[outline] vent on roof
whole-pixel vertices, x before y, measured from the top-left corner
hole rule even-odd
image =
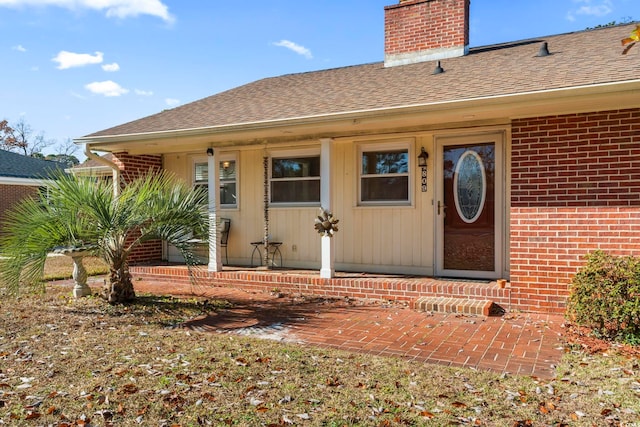
[[[543,57],[551,55],[550,54],[548,47],[548,43],[547,42],[543,42],[541,46],[537,55],[535,56],[539,57]]]
[[[469,10],[470,0],[400,0],[398,4],[385,7],[385,67],[409,64],[462,56],[468,53],[469,37]]]
[[[438,60],[435,68],[432,74],[435,75],[439,74],[444,73],[445,70],[442,68],[441,64],[442,63]]]

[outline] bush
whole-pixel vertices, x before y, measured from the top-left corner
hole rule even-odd
[[[613,256],[601,251],[596,251],[586,256],[587,264],[577,272],[572,282],[571,293],[567,307],[567,317],[578,324],[592,329],[599,337],[612,340],[626,342],[632,344],[640,344],[640,258],[628,256],[624,257]]]

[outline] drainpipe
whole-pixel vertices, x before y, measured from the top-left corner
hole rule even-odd
[[[85,144],[85,150],[84,152],[88,159],[89,158],[105,165],[112,169],[113,179],[113,191],[114,197],[118,198],[120,191],[120,170],[116,164],[92,152],[89,144]]]

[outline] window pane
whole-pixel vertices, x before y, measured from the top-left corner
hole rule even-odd
[[[299,203],[318,202],[320,199],[320,180],[297,180],[293,181],[271,181],[271,203]]]
[[[385,174],[408,173],[408,150],[395,150],[393,151],[367,152],[362,153],[362,175],[377,174]]]
[[[291,178],[314,177],[320,177],[320,156],[315,157],[288,158],[284,159],[272,159],[272,178]]]
[[[228,180],[235,181],[236,177],[236,163],[233,159],[229,161],[221,161],[219,164],[219,177],[221,181],[226,181]]]
[[[398,176],[396,177],[363,177],[361,180],[362,201],[409,201],[408,190],[408,176]]]
[[[236,182],[229,182],[225,183],[220,183],[220,204],[225,205],[234,205],[237,203],[236,196]]]
[[[195,182],[198,183],[206,183],[208,179],[208,164],[206,163],[196,163],[195,166]]]

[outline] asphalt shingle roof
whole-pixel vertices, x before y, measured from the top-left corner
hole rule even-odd
[[[88,137],[110,136],[211,127],[298,118],[462,100],[634,80],[640,76],[640,44],[624,55],[621,40],[629,35],[635,24],[625,25],[537,38],[470,49],[469,54],[463,57],[441,60],[445,73],[433,76],[435,61],[385,68],[382,62],[262,79],[170,110],[88,135]],[[537,57],[541,43],[547,41],[551,55],[544,57]]]
[[[64,170],[64,165],[58,162],[40,159],[22,155],[4,150],[0,150],[0,177],[39,179],[44,179],[51,178],[54,171]]]

